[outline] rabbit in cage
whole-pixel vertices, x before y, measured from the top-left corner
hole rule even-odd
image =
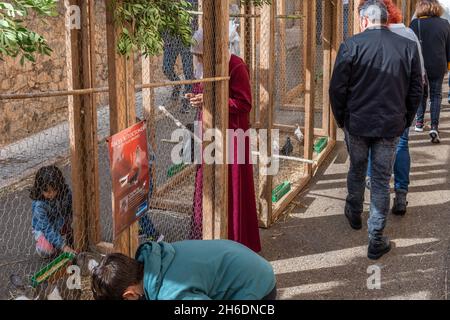
[[[30,285],[26,284],[24,278],[17,275],[10,275],[10,282],[15,290],[16,296],[13,300],[80,300],[81,294],[81,289],[74,288],[74,289],[69,288],[68,284],[68,280],[71,275],[66,275],[53,283],[46,281],[34,288]]]

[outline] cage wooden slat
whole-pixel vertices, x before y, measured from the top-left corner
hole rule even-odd
[[[316,23],[315,19],[316,15],[316,0],[304,1],[304,7],[306,27],[306,38],[305,42],[306,46],[305,57],[305,115],[305,148],[305,159],[313,159],[314,133],[314,121],[315,83],[315,72],[316,50]],[[312,164],[306,164],[306,171],[309,176],[312,172]]]
[[[262,50],[260,58],[260,92],[259,101],[260,109],[260,120],[261,128],[267,128],[267,143],[267,155],[269,159],[272,155],[271,141],[272,141],[271,129],[273,125],[274,91],[275,87],[274,85],[275,51],[275,31],[276,1],[270,6],[264,6],[261,10],[261,21],[260,26],[261,42],[260,47]],[[257,195],[259,218],[261,224],[265,227],[270,226],[272,219],[272,176],[267,174],[262,174],[270,163],[267,165],[260,160],[258,170],[259,174]]]
[[[108,70],[110,117],[110,133],[114,134],[123,130],[130,126],[136,122],[135,101],[135,84],[133,70],[134,65],[133,60],[119,55],[117,51],[117,43],[121,30],[115,23],[114,18],[115,5],[121,4],[122,0],[116,2],[106,3],[107,23]],[[138,226],[135,222],[133,225],[125,230],[114,239],[114,250],[132,257],[137,249],[138,241]],[[114,211],[114,202],[113,204],[113,213]]]
[[[204,60],[204,71],[206,77],[227,76],[229,63],[228,50],[228,31],[229,1],[216,2],[212,0],[203,0]],[[227,238],[228,206],[228,167],[224,164],[203,164],[203,237],[207,239]],[[217,153],[222,147],[222,152],[226,157],[226,137],[225,133],[228,126],[228,83],[224,82],[206,83],[204,90],[203,125],[204,132],[209,129],[217,128],[222,134],[222,140],[213,142],[203,141],[204,150],[210,143],[215,143]]]

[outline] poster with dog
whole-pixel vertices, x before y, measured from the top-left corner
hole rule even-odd
[[[147,150],[147,138],[145,121],[142,121],[112,136],[107,140],[109,148],[110,164],[112,183],[113,233],[114,239],[147,212],[148,208],[149,180],[149,164]]]

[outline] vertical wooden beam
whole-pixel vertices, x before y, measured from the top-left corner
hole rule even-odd
[[[274,100],[275,76],[275,38],[276,2],[274,1],[271,6],[265,5],[261,10],[261,15],[260,32],[261,36],[260,43],[260,68],[259,72],[260,76],[260,124],[262,128],[267,130],[267,155],[270,159],[272,155],[272,139],[271,130],[273,126]],[[260,222],[264,227],[268,227],[272,221],[272,184],[273,180],[271,175],[263,175],[265,165],[259,160],[258,171],[259,175],[258,198],[258,210]]]
[[[155,117],[156,117],[155,110],[154,89],[142,89],[142,98],[144,117],[146,121],[148,143],[152,151],[156,154],[157,150],[156,136]],[[142,83],[152,83],[155,81],[154,74],[151,70],[156,70],[155,59],[154,57],[148,57],[142,56]],[[153,190],[156,190],[157,186],[156,175],[156,167],[154,164],[150,173],[149,172],[153,186]]]
[[[331,0],[319,0],[322,1],[322,33],[323,55],[323,100],[322,127],[325,131],[327,136],[331,135],[330,134],[330,129],[329,125],[330,121],[330,106],[329,91],[329,87],[331,76],[331,52],[332,32],[333,10],[333,5]]]
[[[198,27],[199,29],[203,28],[203,5],[203,0],[198,0],[198,11],[201,12],[202,12],[198,17]],[[195,32],[195,30],[192,31]]]
[[[252,49],[251,64],[251,74],[253,101],[253,107],[250,116],[252,126],[257,122],[256,116],[258,112],[259,108],[259,83],[258,77],[259,77],[257,61],[258,61],[258,55],[257,46],[259,42],[258,23],[260,22],[259,18],[251,18],[251,41],[250,45]],[[251,5],[251,9],[250,13],[254,15],[259,15],[259,9]]]
[[[258,102],[257,95],[256,70],[256,31],[255,33],[256,23],[255,18],[245,17],[244,22],[243,35],[244,33],[244,59],[249,67],[250,71],[250,78],[252,86],[252,95],[253,107],[250,113],[250,123],[253,125],[256,121],[256,113]],[[247,15],[251,15],[255,13],[254,6],[250,3],[246,3],[244,7],[244,13]]]
[[[287,91],[286,62],[287,58],[286,41],[286,17],[281,18],[276,20],[276,24],[274,25],[278,28],[279,36],[279,55],[278,62],[280,69],[280,76],[279,74],[280,81],[279,83],[281,87],[280,90],[281,90],[280,94],[282,103],[283,105],[290,102],[287,98]],[[285,0],[277,0],[277,15],[286,16],[286,4]]]
[[[96,94],[90,94],[89,97],[90,108],[88,113],[86,113],[88,128],[85,132],[85,139],[88,144],[88,155],[86,165],[86,179],[88,183],[86,191],[88,223],[88,230],[89,244],[96,244],[101,241],[99,192],[100,188],[99,186],[98,155],[97,119],[97,104],[98,100]],[[85,82],[85,87],[96,87],[96,55],[95,50],[96,46],[95,13],[95,7],[94,0],[88,0],[88,13],[89,27],[88,32],[85,37],[89,38],[89,51],[83,56],[88,56],[90,60],[83,63],[89,66],[90,73]]]
[[[317,11],[316,0],[304,1],[304,7],[306,27],[306,53],[305,60],[306,58],[305,99],[305,144],[304,146],[305,158],[311,160],[313,159],[314,131],[314,114],[315,92],[315,72],[316,50],[316,23]],[[307,176],[312,174],[312,164],[305,164]]]
[[[214,166],[202,164],[203,176],[202,204],[203,222],[203,239],[207,240],[214,239],[214,212],[214,187],[215,181]],[[204,77],[213,77],[215,73],[215,43],[215,39],[214,30],[215,26],[214,19],[214,6],[211,0],[203,0],[203,23],[204,41],[203,45],[204,51],[203,57],[204,67]],[[202,115],[203,133],[209,129],[214,128],[214,83],[204,83],[204,105]],[[203,150],[213,142],[203,141]]]
[[[99,201],[98,168],[97,119],[96,100],[94,94],[69,97],[68,102],[71,154],[71,165],[73,186],[74,232],[75,246],[77,250],[86,250],[90,244],[94,244],[100,241],[100,224]],[[85,0],[65,0],[66,19],[70,19],[68,9],[71,4],[80,7],[82,25],[80,30],[75,29],[66,31],[67,66],[68,74],[68,89],[76,89],[89,88],[95,86],[95,54],[94,50],[95,36],[94,5],[93,1]]]
[[[114,134],[123,130],[130,126],[136,122],[135,103],[135,90],[133,53],[127,58],[117,53],[117,43],[121,30],[114,22],[114,13],[116,4],[120,4],[123,0],[117,0],[117,2],[105,1],[106,7],[107,34],[109,85],[110,119],[110,133]],[[131,227],[121,233],[114,241],[114,250],[129,256],[134,256],[138,242],[138,224],[134,223]]]
[[[358,8],[360,0],[349,0],[353,2],[353,35],[360,33],[360,25],[359,20],[360,22]]]
[[[223,160],[223,164],[215,164],[215,190],[214,239],[228,239],[228,221],[229,217],[228,210],[228,166],[226,163],[228,149],[227,146],[227,132],[229,121],[229,82],[224,81],[214,83],[215,102],[214,105],[215,125],[222,133],[222,137],[221,141],[216,141],[222,146]],[[228,48],[229,32],[229,0],[223,0],[219,2],[216,1],[214,6],[215,12],[215,24],[214,33],[216,37],[215,46],[215,77],[223,77],[229,75],[229,67],[230,57]]]
[[[86,230],[85,202],[83,189],[84,183],[82,156],[84,152],[83,137],[82,108],[82,96],[68,96],[68,103],[69,133],[70,142],[71,160],[72,194],[73,192],[73,223],[75,248],[80,251],[84,250],[87,245],[88,241]],[[68,84],[67,86],[68,90],[82,88],[82,78],[80,74],[80,70],[82,65],[81,58],[81,34],[80,30],[72,30],[66,29],[66,41]],[[65,0],[66,23],[70,17],[70,12],[69,7],[72,5],[81,5],[77,0]],[[66,26],[71,25],[67,22]]]
[[[332,37],[331,56],[331,72],[334,68],[334,65],[336,60],[339,48],[343,40],[343,0],[335,0],[333,10],[332,32],[333,38]],[[336,141],[337,137],[337,125],[334,116],[330,116],[330,141]]]
[[[203,126],[204,131],[215,128],[222,132],[222,139],[217,138],[212,142],[204,141],[203,149],[214,143],[216,152],[221,149],[223,155],[222,164],[203,164],[203,239],[221,239],[228,238],[228,167],[225,160],[227,156],[226,133],[228,126],[228,114],[229,86],[227,81],[218,82],[205,84],[204,91]],[[205,77],[229,76],[228,28],[229,10],[229,0],[217,2],[213,0],[203,0],[204,57],[204,67]]]

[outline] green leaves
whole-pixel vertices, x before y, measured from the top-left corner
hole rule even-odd
[[[59,0],[12,0],[8,2],[0,2],[0,60],[3,60],[5,56],[16,57],[20,55],[21,57],[20,61],[22,64],[27,60],[35,63],[35,54],[50,55],[52,51],[45,40],[42,36],[26,28],[23,24],[23,18],[28,16],[31,11],[35,12],[40,16],[57,16],[56,5]]]
[[[192,9],[190,3],[183,0],[125,0],[121,2],[114,1],[116,9],[115,12],[115,22],[122,28],[117,47],[119,53],[128,57],[132,51],[141,51],[146,56],[153,56],[161,54],[164,46],[164,42],[162,34],[166,32],[181,39],[186,46],[191,44],[193,31],[191,27],[193,18],[187,11]],[[240,0],[241,5],[248,4],[252,4],[259,7],[265,4],[271,4],[272,0]]]
[[[123,55],[129,56],[132,51],[140,51],[147,56],[152,56],[160,54],[163,49],[163,40],[162,35],[165,30],[172,34],[180,37],[186,45],[190,44],[192,33],[191,26],[192,18],[187,11],[191,9],[190,3],[184,1],[150,0],[126,0],[122,2],[116,2],[115,19],[122,31],[119,37],[117,48],[119,53]]]

